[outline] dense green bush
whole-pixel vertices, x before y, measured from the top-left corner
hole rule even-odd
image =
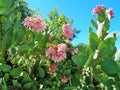
[[[108,12],[113,10],[108,10],[103,6],[97,6],[94,10],[95,20],[91,19],[91,23],[96,29],[96,34],[90,26],[89,31],[89,45],[81,44],[75,48],[70,42],[74,37],[76,32],[69,25],[73,22],[62,14],[59,15],[56,8],[47,15],[50,17],[44,20],[39,14],[33,11],[26,6],[26,2],[22,0],[1,0],[0,3],[0,90],[119,90],[120,88],[120,62],[119,64],[120,58],[119,54],[120,50],[116,48],[115,43],[120,33],[120,32],[114,32],[109,34],[108,31],[110,27],[110,21],[113,17],[114,12]],[[41,26],[36,27],[38,24],[45,27],[41,29]],[[32,14],[35,13],[36,15]]]

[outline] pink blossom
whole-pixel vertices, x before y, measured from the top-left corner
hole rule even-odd
[[[63,44],[58,44],[57,46],[53,45],[51,45],[48,49],[47,51],[46,49],[46,56],[47,56],[53,60],[55,62],[59,62],[65,59],[66,57],[66,51],[65,53],[67,46],[66,45],[62,43]]]
[[[61,78],[61,82],[66,83],[68,82],[68,80],[66,76],[65,75]]]
[[[65,46],[67,45],[62,43],[58,45],[58,51],[61,52],[65,52],[67,46]]]
[[[65,59],[66,57],[66,53],[65,52],[61,52],[58,51],[54,52],[52,56],[52,60],[56,63],[57,62],[59,62]]]
[[[73,37],[73,32],[70,26],[70,24],[65,24],[62,26],[63,34],[63,35],[69,39],[72,39]]]
[[[105,8],[105,6],[103,5],[100,5],[96,6],[93,10],[93,14],[99,14],[101,10],[104,10]]]
[[[24,20],[24,26],[31,27],[31,23],[32,19],[31,17],[26,17]]]
[[[51,57],[53,52],[55,52],[56,45],[55,47],[55,45],[51,45],[47,51],[46,49],[46,57],[47,55],[50,59]]]
[[[49,74],[54,74],[57,69],[58,71],[58,68],[54,65],[56,64],[51,64],[53,63],[49,64],[50,65]]]
[[[73,55],[78,54],[78,50],[73,48],[70,48],[70,53]]]
[[[113,18],[114,12],[111,8],[108,10],[106,10],[106,14],[107,14],[109,21],[111,18],[112,16]]]
[[[26,17],[24,20],[24,26],[25,26],[29,27],[32,31],[39,32],[46,29],[46,25],[43,19],[41,18],[43,17],[37,16],[33,18],[30,17]]]

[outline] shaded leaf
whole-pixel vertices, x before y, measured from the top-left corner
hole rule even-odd
[[[117,74],[118,70],[119,72],[118,67],[115,61],[111,60],[103,60],[101,63],[101,69],[106,73],[111,75],[112,74]]]
[[[4,72],[9,72],[11,70],[11,66],[10,66],[6,64],[2,64],[1,66],[0,64],[0,69]]]
[[[13,68],[10,73],[10,77],[11,76],[14,78],[18,78],[19,77],[21,73],[21,69],[19,68]]]
[[[86,56],[81,54],[82,55],[76,55],[72,56],[72,58],[73,62],[77,65],[83,66],[85,63],[87,59],[87,57]]]
[[[40,78],[44,78],[45,74],[45,72],[43,68],[39,67],[38,68],[38,77]]]
[[[91,18],[91,22],[93,26],[97,29],[98,26],[96,22],[92,19]]]
[[[89,37],[89,45],[94,52],[97,48],[99,46],[97,45],[101,42],[100,41],[96,34],[92,31],[91,30]]]
[[[28,82],[30,83],[26,83],[23,87],[23,89],[28,90],[30,90],[33,83],[34,82]]]
[[[115,54],[116,50],[115,43],[115,39],[111,38],[109,38],[101,42],[100,43],[98,47],[98,49],[102,58],[106,59],[110,58]]]

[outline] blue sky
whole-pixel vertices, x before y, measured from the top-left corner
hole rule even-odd
[[[47,13],[53,9],[57,7],[58,8],[58,12],[60,13],[64,13],[65,15],[66,16],[74,21],[72,26],[74,27],[75,26],[78,30],[82,30],[81,31],[73,41],[73,45],[76,45],[80,43],[86,43],[87,45],[88,41],[88,27],[91,26],[90,21],[91,18],[93,18],[92,13],[93,8],[97,6],[95,5],[100,5],[102,4],[106,6],[108,8],[106,9],[112,8],[114,10],[115,14],[115,18],[111,20],[111,26],[109,32],[116,31],[120,31],[120,0],[49,0],[51,1],[45,0],[25,0],[28,2],[28,6],[31,8],[35,8],[34,9],[39,11],[41,15],[45,18],[47,18]],[[120,48],[120,36],[119,38],[116,42],[116,46]]]

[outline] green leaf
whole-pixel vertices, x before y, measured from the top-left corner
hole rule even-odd
[[[90,28],[89,26],[89,32],[92,32],[93,31],[91,26]]]
[[[14,39],[16,43],[17,44],[18,44],[22,41],[23,41],[25,33],[23,30],[16,30],[14,33]]]
[[[44,78],[45,74],[45,72],[43,68],[39,67],[38,68],[38,77],[40,78]]]
[[[120,88],[120,81],[116,83],[118,84],[116,85],[118,89],[116,90],[119,90]]]
[[[103,84],[107,84],[108,78],[109,77],[105,74],[102,74],[101,78],[100,79]]]
[[[112,75],[113,74],[117,74],[117,73],[119,70],[116,62],[112,60],[103,60],[101,63],[101,69],[106,73]]]
[[[82,55],[76,55],[72,56],[72,58],[73,62],[77,65],[83,66],[85,63],[87,59],[87,57],[88,56],[84,55],[80,54]]]
[[[100,43],[98,47],[98,50],[100,54],[103,59],[109,59],[110,58],[115,54],[116,50],[115,43],[115,39],[111,38],[109,38],[105,40]]]
[[[5,73],[4,78],[6,82],[10,79],[9,73]]]
[[[31,78],[28,76],[29,77],[24,77],[21,82],[22,86],[23,85],[26,83],[27,83],[31,82]]]
[[[16,17],[18,21],[21,20],[21,12],[18,12],[16,16]]]
[[[6,64],[2,64],[1,66],[0,64],[0,69],[4,72],[9,72],[11,70],[11,66],[10,66]]]
[[[98,26],[96,22],[92,19],[91,18],[91,22],[93,26],[97,29]]]
[[[23,87],[24,90],[30,90],[32,86],[33,82],[29,82],[31,83],[26,83]]]
[[[11,43],[10,40],[11,42],[10,38],[12,35],[12,30],[9,30],[8,33],[7,31],[3,37],[2,43],[1,47],[2,45],[2,49],[6,49],[9,48],[9,47]]]
[[[21,73],[21,69],[19,68],[13,68],[10,73],[10,77],[11,76],[14,78],[18,78],[19,77]]]
[[[9,9],[10,8],[12,4],[12,0],[2,0],[3,3],[7,13],[7,9],[8,11]]]
[[[0,90],[8,90],[8,88],[4,79],[3,80],[3,84],[1,88],[3,88]]]
[[[12,81],[15,88],[21,88],[22,87],[21,84],[19,84],[17,80],[14,80]]]
[[[96,34],[92,31],[91,30],[89,37],[89,44],[92,50],[95,51],[97,49],[98,45],[100,42],[100,41]]]
[[[37,71],[39,66],[40,60],[39,58],[37,61],[36,59],[36,61],[33,67],[32,66],[31,74],[37,75],[36,74],[39,72]]]
[[[120,72],[118,72],[117,75],[120,80]]]
[[[4,59],[1,55],[0,58],[0,63],[5,63]]]
[[[2,85],[1,90],[8,90],[7,87],[8,86]]]
[[[20,45],[19,48],[20,51],[28,51],[30,48],[30,46],[26,44],[22,45]]]
[[[4,6],[5,4],[4,5],[2,1],[0,1],[0,15],[2,15],[3,14],[5,10]]]
[[[38,90],[36,86],[34,85],[32,85],[31,90]]]
[[[14,23],[15,15],[13,13],[9,16],[8,17],[6,22],[3,22],[3,24],[2,28],[6,31],[10,28],[12,23]]]

